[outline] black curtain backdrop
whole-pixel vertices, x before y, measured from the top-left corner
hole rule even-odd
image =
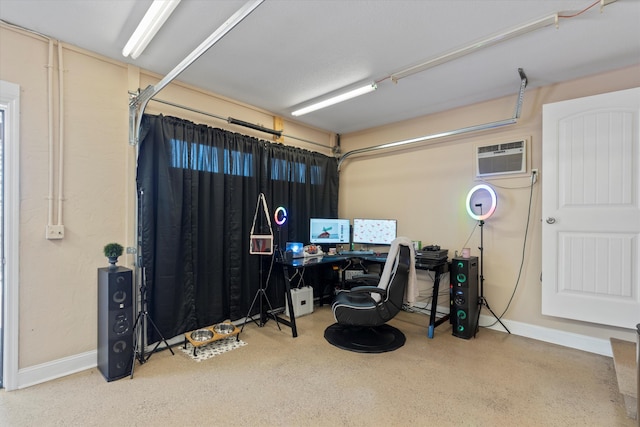
[[[338,176],[336,159],[318,153],[268,142],[172,117],[144,115],[141,126],[137,176],[141,257],[148,300],[148,314],[166,339],[228,319],[235,320],[245,317],[261,281],[266,281],[273,257],[249,254],[249,238],[259,193],[265,194],[271,217],[275,244],[284,246],[286,241],[308,242],[310,217],[337,217]],[[281,269],[274,266],[269,285],[273,306],[279,306],[284,302]],[[279,229],[272,216],[278,206],[286,207],[289,220]],[[256,233],[269,231],[261,209],[256,226]],[[157,342],[160,338],[152,328],[148,328],[147,342]]]

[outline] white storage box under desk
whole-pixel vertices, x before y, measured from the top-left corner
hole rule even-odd
[[[313,312],[313,288],[310,286],[303,286],[305,287],[295,288],[291,289],[291,296],[294,313],[296,317],[298,317],[309,314]],[[285,316],[290,317],[289,312],[289,308],[287,299],[285,297]]]

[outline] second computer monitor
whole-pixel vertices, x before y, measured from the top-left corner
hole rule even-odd
[[[389,219],[361,219],[357,218],[353,220],[353,243],[376,245],[390,245],[393,240],[397,237],[397,220]]]

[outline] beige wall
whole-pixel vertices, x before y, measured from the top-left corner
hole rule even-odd
[[[476,223],[465,212],[465,198],[469,190],[480,181],[475,179],[474,162],[474,145],[495,142],[505,142],[527,138],[529,143],[530,167],[539,169],[541,180],[534,185],[532,199],[532,213],[521,279],[510,307],[503,319],[605,339],[615,336],[633,341],[634,337],[631,331],[550,317],[541,315],[541,181],[546,176],[542,167],[542,104],[640,86],[640,65],[630,68],[568,82],[525,91],[522,115],[517,124],[493,130],[440,139],[394,151],[388,150],[347,158],[341,166],[340,215],[344,217],[397,218],[399,234],[427,244],[437,244],[450,250],[450,256],[461,249],[472,231],[476,230],[466,246],[472,248],[472,255],[479,255],[480,233]],[[495,187],[498,197],[498,207],[495,214],[484,224],[484,261],[485,295],[493,311],[499,315],[505,310],[516,285],[520,263],[529,201],[529,176],[486,180]],[[391,125],[341,136],[341,152],[482,124],[512,117],[516,101],[517,81],[513,81],[515,95]],[[426,303],[430,281],[425,273],[421,273],[421,300]],[[532,74],[532,81],[539,77]]]
[[[36,35],[0,26],[0,79],[21,85],[20,140],[20,199],[19,368],[23,369],[95,350],[97,345],[97,268],[107,266],[102,247],[113,240],[127,246],[135,246],[135,148],[128,143],[128,92],[157,82],[161,77],[142,72],[136,68],[63,44],[64,106],[63,224],[66,236],[61,240],[45,240],[48,215],[49,174],[49,144],[47,86],[48,41]],[[274,117],[265,111],[225,99],[185,85],[173,83],[158,94],[158,98],[205,111],[225,118],[229,116],[268,127],[273,127]],[[271,135],[228,124],[224,121],[151,101],[146,112],[169,114],[269,140]],[[54,86],[54,194],[53,223],[57,223],[58,194],[58,67],[56,42],[54,49],[53,76]],[[284,121],[285,133],[330,147],[334,137],[330,133]],[[330,149],[285,138],[285,143],[330,154]],[[118,264],[133,268],[134,255],[123,255]]]
[[[49,177],[47,86],[48,42],[44,38],[2,26],[0,30],[0,79],[21,85],[20,145],[20,202],[19,365],[21,369],[96,350],[96,269],[107,265],[101,248],[111,240],[134,246],[135,172],[135,148],[128,144],[128,91],[154,83],[159,77],[64,44],[64,127],[63,210],[64,240],[46,240]],[[541,107],[545,103],[640,85],[640,69],[636,67],[582,80],[526,91],[522,120],[517,125],[497,131],[475,134],[394,152],[384,152],[346,160],[341,170],[340,215],[346,217],[379,217],[398,218],[400,234],[453,250],[461,248],[475,225],[463,211],[465,193],[475,183],[472,164],[474,143],[526,137],[531,142],[532,166],[541,169]],[[499,188],[499,211],[485,224],[485,255],[486,296],[496,312],[502,312],[513,290],[518,270],[528,202],[527,177],[491,181]],[[514,96],[364,132],[342,136],[342,153],[351,149],[433,133],[510,117],[516,101]],[[540,184],[535,184],[533,198],[534,206],[523,276],[506,319],[599,337],[626,335],[625,331],[540,316]],[[176,82],[161,92],[159,98],[226,117],[230,116],[271,128],[274,118],[270,113]],[[268,135],[226,124],[221,120],[151,102],[146,112],[171,114],[265,139]],[[285,121],[285,133],[330,146],[334,137],[328,132]],[[285,143],[330,154],[330,150],[288,138]],[[54,119],[58,117],[57,63],[54,59]],[[131,255],[120,258],[120,264],[131,267],[134,259]],[[479,235],[476,231],[467,247],[477,248]],[[55,178],[54,223],[59,197]],[[58,176],[57,153],[53,176]],[[56,123],[54,143],[58,144]]]
[[[91,57],[73,50],[64,49],[64,145],[63,206],[62,223],[65,227],[65,237],[61,240],[45,240],[45,231],[48,220],[49,170],[49,145],[47,84],[48,42],[43,39],[0,28],[0,79],[19,84],[21,89],[20,134],[20,199],[19,368],[25,367],[96,349],[96,267],[105,266],[101,248],[110,241],[125,242],[124,197],[126,193],[125,164],[129,148],[126,144],[127,127],[113,124],[127,121],[126,92],[127,73],[123,66]],[[55,158],[53,223],[58,223],[58,152],[56,148]],[[54,137],[56,147],[58,139],[58,93],[55,89]],[[57,60],[53,77],[57,81]]]

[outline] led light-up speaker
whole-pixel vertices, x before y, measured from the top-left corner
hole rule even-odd
[[[468,258],[453,258],[451,264],[450,277],[451,281],[450,288],[450,321],[452,325],[452,334],[457,337],[468,339],[472,338],[476,333],[479,310],[480,310],[478,291],[478,257],[470,257]]]

